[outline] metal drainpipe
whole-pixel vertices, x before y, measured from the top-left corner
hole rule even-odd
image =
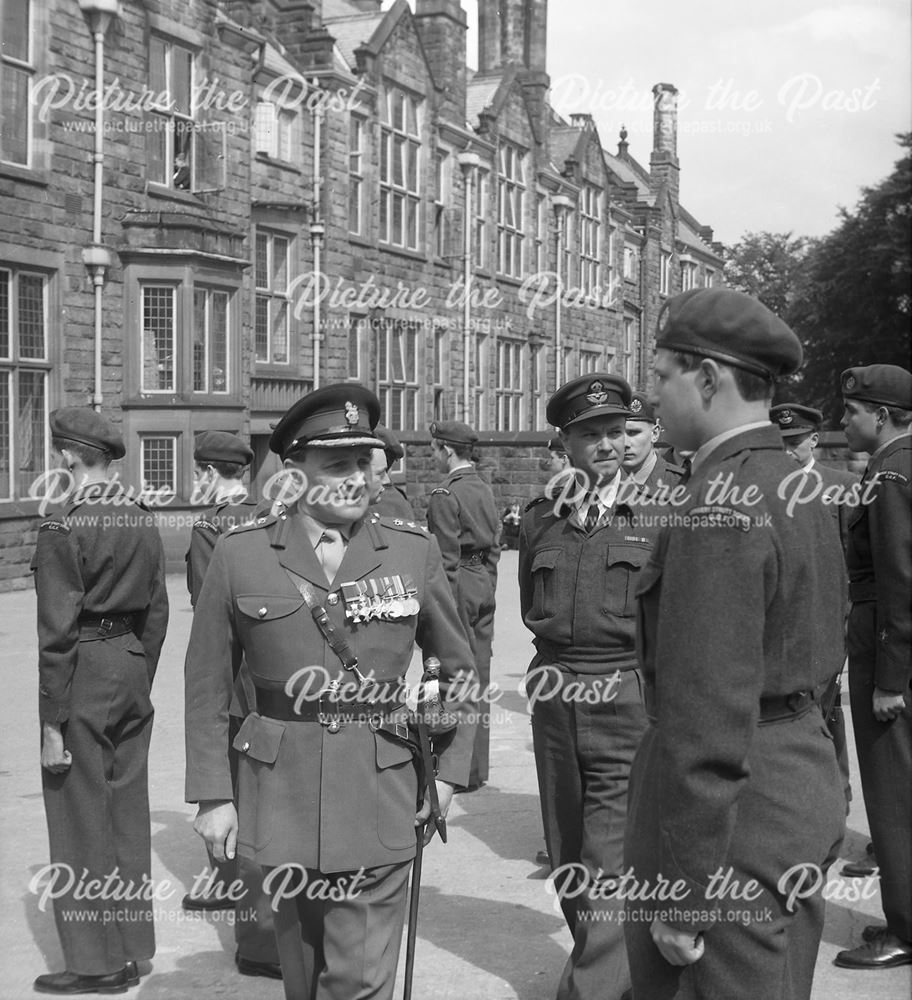
[[[321,202],[322,192],[321,153],[323,108],[320,102],[315,102],[314,115],[314,174],[313,187],[314,209],[313,221],[310,228],[313,252],[314,286],[315,290],[313,306],[313,389],[320,387],[321,345],[323,338],[321,330],[321,296],[322,252],[325,230],[322,217]],[[316,78],[310,82],[314,88],[319,87],[319,82]]]
[[[573,206],[573,202],[569,197],[562,195],[554,195],[551,200],[556,213],[558,222],[557,245],[557,254],[555,264],[555,272],[557,276],[557,289],[555,323],[555,389],[561,386],[563,380],[562,306],[563,282],[562,269],[561,265],[566,232],[567,214]]]
[[[472,241],[475,169],[481,165],[481,159],[477,154],[469,152],[458,153],[457,159],[465,177],[465,198],[463,264],[464,297],[463,308],[463,363],[464,367],[463,388],[463,418],[466,423],[473,424],[470,401],[471,393],[470,373],[472,348],[470,285],[472,276]]]

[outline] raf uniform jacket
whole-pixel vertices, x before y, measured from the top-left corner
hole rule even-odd
[[[192,608],[196,605],[216,543],[221,535],[236,525],[247,522],[253,518],[257,509],[257,501],[250,499],[232,500],[228,499],[215,505],[204,512],[193,524],[189,549],[186,554],[187,574],[187,583]]]
[[[912,591],[912,436],[905,434],[890,442],[871,458],[862,481],[867,494],[866,484],[876,481],[876,491],[870,501],[855,508],[850,518],[847,556],[850,596],[853,603],[876,602],[874,679],[877,687],[892,693],[908,692],[912,676],[912,611],[909,604]]]
[[[371,508],[371,512],[375,512],[388,517],[397,518],[407,521],[415,521],[416,517],[409,500],[401,490],[395,485],[389,485],[384,488],[377,501]]]
[[[70,692],[80,653],[80,619],[119,619],[131,615],[136,653],[145,657],[150,684],[155,673],[168,622],[168,604],[165,586],[163,547],[153,514],[127,497],[118,485],[105,483],[89,485],[76,491],[58,514],[46,518],[39,526],[37,544],[32,565],[38,599],[39,664],[39,713],[41,721],[63,723],[69,716]]]
[[[490,575],[494,578],[500,551],[499,544],[500,522],[491,488],[481,477],[473,466],[465,466],[452,471],[440,486],[431,492],[428,507],[428,527],[439,543],[445,571],[455,593],[461,556],[484,550],[488,553],[486,562]]]
[[[196,608],[186,660],[186,801],[231,800],[232,788],[227,753],[227,715],[233,680],[242,654],[256,687],[280,699],[283,691],[310,698],[300,704],[313,708],[315,694],[336,679],[350,692],[353,680],[324,638],[297,586],[303,579],[358,659],[360,670],[379,684],[402,685],[416,639],[424,652],[441,660],[441,691],[446,705],[460,720],[450,742],[439,745],[439,779],[459,785],[466,782],[475,726],[465,719],[473,709],[474,667],[434,540],[419,526],[370,515],[354,530],[334,582],[330,585],[304,529],[283,511],[231,530],[219,540]],[[239,852],[265,867],[293,863],[331,873],[398,863],[414,857],[417,778],[409,746],[365,723],[345,722],[338,732],[315,721],[291,721],[270,717],[264,711],[247,717],[232,745],[239,751]],[[396,576],[415,594],[394,616],[382,612],[356,622],[346,615],[348,583],[383,584]]]
[[[655,497],[666,498],[675,487],[679,485],[684,471],[681,467],[666,461],[662,455],[657,454],[655,464],[649,475],[643,483],[635,483],[638,495],[648,497]],[[628,478],[625,489],[629,489],[635,482]]]
[[[776,490],[795,465],[784,451],[778,429],[771,425],[738,433],[715,448],[690,481],[687,501],[668,514],[677,521],[662,531],[639,583],[639,651],[647,685],[647,708],[656,719],[654,759],[661,769],[641,775],[642,796],[654,797],[652,812],[660,832],[661,856],[653,859],[654,869],[671,882],[681,879],[700,901],[709,875],[726,865],[741,792],[751,780],[749,759],[758,729],[762,700],[821,690],[843,659],[844,598],[841,589],[832,584],[844,574],[843,558],[828,510],[818,503],[799,504],[791,517]],[[740,493],[719,496],[719,482]],[[716,496],[707,495],[714,480]]]
[[[524,623],[533,632],[536,650],[550,661],[566,665],[579,672],[591,673],[636,668],[635,590],[639,573],[646,564],[656,532],[653,509],[620,503],[611,519],[588,534],[571,506],[542,497],[528,505],[522,518],[519,546],[519,578],[521,611]]]

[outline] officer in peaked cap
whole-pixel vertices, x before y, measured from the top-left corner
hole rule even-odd
[[[398,461],[404,457],[404,449],[394,433],[387,428],[378,425],[375,433],[384,443],[382,448],[375,447],[372,452],[372,470],[374,479],[372,504],[376,513],[410,521],[416,520],[416,516],[404,491],[392,482],[389,470]]]
[[[635,648],[634,587],[649,556],[655,529],[632,502],[619,502],[626,423],[631,414],[632,392],[626,381],[612,374],[596,372],[575,378],[559,388],[547,404],[547,421],[557,426],[573,467],[550,483],[546,495],[528,505],[522,517],[519,546],[520,603],[523,620],[533,634],[536,651],[525,682],[531,700],[533,739],[544,829],[551,867],[575,873],[560,904],[575,942],[562,976],[557,996],[618,1000],[630,986],[619,900],[608,888],[623,870],[623,836],[630,762],[647,723],[641,696]]]
[[[501,525],[491,487],[478,473],[471,457],[479,436],[468,424],[457,421],[438,421],[430,425],[432,455],[439,471],[447,476],[431,493],[428,504],[428,528],[438,540],[446,573],[473,652],[482,691],[489,686],[498,560],[501,549]],[[472,792],[485,784],[489,776],[489,718],[484,714],[477,727],[467,790]]]
[[[108,473],[110,462],[126,454],[121,436],[102,415],[83,407],[66,407],[50,413],[51,444],[69,472],[72,488],[61,510],[40,522],[33,564],[37,597],[39,653],[39,715],[41,723],[41,773],[52,863],[80,875],[77,883],[55,899],[53,908],[67,970],[39,976],[34,985],[39,992],[65,995],[90,992],[119,992],[139,982],[137,962],[152,958],[155,949],[152,900],[111,892],[87,902],[77,890],[85,882],[120,888],[142,885],[151,878],[151,846],[147,780],[147,758],[153,718],[150,690],[169,618],[162,545],[153,513],[132,502]]]
[[[841,374],[844,409],[842,421],[850,449],[871,453],[862,481],[862,496],[867,502],[858,505],[850,517],[847,556],[851,605],[848,627],[849,686],[860,776],[880,878],[881,898],[887,927],[867,927],[859,947],[839,952],[835,964],[860,970],[912,964],[912,688],[912,612],[912,374],[900,366],[879,364],[850,368]]]
[[[624,863],[638,885],[655,885],[658,877],[681,887],[674,904],[628,898],[625,927],[634,996],[738,996],[748,987],[752,1000],[808,1000],[823,923],[825,873],[837,855],[845,827],[845,798],[832,741],[821,738],[820,692],[841,665],[845,602],[842,587],[843,557],[831,515],[821,503],[789,504],[778,489],[796,469],[768,415],[773,382],[798,368],[803,352],[795,334],[760,302],[728,289],[699,289],[667,301],[656,338],[654,406],[672,445],[695,452],[685,495],[662,530],[637,588],[639,649],[650,721],[632,768]],[[784,894],[783,873],[810,865],[824,874],[819,888],[791,904]],[[747,921],[731,913],[737,904],[712,889],[717,872],[743,886],[751,880],[753,913]]]
[[[663,495],[680,482],[683,470],[667,461],[655,448],[662,430],[648,396],[642,392],[634,392],[631,397],[630,412],[626,420],[624,450],[622,466],[628,484],[634,488],[639,495],[654,496],[663,490]]]
[[[430,795],[422,801],[404,722],[404,678],[417,636],[425,653],[441,660],[441,694],[459,724],[435,749],[440,762],[434,787],[445,815],[455,786],[467,781],[473,734],[473,703],[463,695],[475,686],[472,659],[434,540],[415,522],[369,514],[371,449],[384,446],[375,431],[381,406],[372,392],[357,383],[321,387],[294,404],[277,424],[269,444],[288,470],[287,505],[228,531],[219,539],[196,606],[186,662],[187,800],[201,804],[195,825],[218,861],[237,851],[260,866],[275,909],[274,923],[286,997],[346,1000],[363,992],[387,1000],[392,996],[405,909],[408,872],[416,850],[416,826],[431,815]],[[233,675],[243,657],[254,685],[256,704],[232,743],[240,756],[236,810],[226,744]],[[331,906],[311,886],[332,884]]]
[[[242,479],[254,455],[247,443],[237,434],[209,429],[196,435],[193,454],[195,478],[194,500],[208,505],[193,524],[186,563],[191,606],[195,607],[218,539],[237,524],[245,523],[255,517],[258,503],[250,497]],[[212,872],[202,893],[188,894],[182,900],[183,909],[191,910],[231,909],[235,911],[234,932],[237,947],[235,961],[241,974],[281,978],[269,900],[264,897],[260,869],[244,858],[233,858],[218,864],[210,855],[209,862]],[[237,676],[229,714],[229,752],[234,782],[237,776],[237,752],[230,745],[243,720],[255,706],[252,683],[243,663]],[[242,883],[243,893],[227,891],[239,877]]]

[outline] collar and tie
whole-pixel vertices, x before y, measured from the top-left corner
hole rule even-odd
[[[332,583],[338,571],[345,554],[346,544],[342,534],[338,529],[325,527],[316,545],[316,553],[323,567],[328,581]]]

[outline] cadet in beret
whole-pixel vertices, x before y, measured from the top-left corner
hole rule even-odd
[[[672,465],[656,451],[655,447],[660,435],[661,427],[655,415],[654,409],[647,395],[641,392],[633,392],[625,428],[624,455],[621,465],[627,480],[635,485],[641,494],[656,495],[662,486],[673,487],[681,481],[683,471],[680,467]]]
[[[236,434],[219,431],[204,431],[197,435],[194,450],[195,497],[202,498],[210,504],[193,525],[189,549],[186,555],[187,581],[191,606],[195,607],[217,541],[225,531],[254,518],[258,503],[250,497],[242,479],[253,457],[253,450]],[[182,907],[188,910],[234,909],[235,913],[234,931],[237,947],[235,962],[241,974],[281,978],[270,906],[262,892],[259,868],[242,858],[234,858],[220,864],[210,854],[209,861],[212,872],[201,893],[185,895]],[[230,745],[243,720],[255,706],[252,684],[243,665],[238,674],[229,714],[229,752],[234,782],[237,777],[237,754]],[[244,891],[230,889],[239,877]]]
[[[540,461],[540,468],[548,474],[550,478],[561,473],[570,466],[570,461],[560,436],[558,435],[548,439],[547,446],[548,456]]]
[[[786,402],[772,407],[769,412],[770,420],[778,426],[787,452],[801,467],[804,473],[787,492],[794,496],[796,492],[823,502],[839,531],[840,543],[845,553],[849,515],[857,505],[854,501],[858,490],[859,478],[854,473],[833,468],[818,463],[814,456],[823,420],[822,412],[815,408],[794,403]],[[821,697],[828,728],[834,740],[844,784],[848,812],[852,797],[845,726],[841,703],[841,682],[842,668]],[[873,874],[873,868],[866,868],[863,874]],[[848,580],[847,572],[844,578],[846,589]]]
[[[829,584],[843,573],[843,557],[830,515],[820,503],[801,504],[789,512],[777,489],[795,467],[768,415],[774,380],[798,369],[803,353],[796,335],[761,303],[736,291],[712,288],[688,291],[669,300],[661,312],[656,341],[654,404],[672,445],[694,452],[687,499],[671,511],[637,587],[639,655],[645,674],[647,711],[651,722],[638,751],[631,776],[625,859],[637,886],[655,886],[659,877],[677,889],[673,900],[627,898],[625,930],[635,997],[749,997],[753,1000],[809,999],[825,913],[821,888],[844,833],[845,799],[832,741],[825,735],[818,697],[841,660],[845,604],[841,588]],[[791,901],[784,891],[794,886],[794,866],[809,866],[824,877]],[[749,903],[718,890],[722,880],[750,893]],[[731,912],[750,909],[747,920]]]
[[[492,490],[479,474],[472,461],[473,447],[478,439],[476,432],[466,424],[455,420],[430,424],[432,454],[439,472],[447,474],[445,480],[431,492],[428,504],[428,527],[438,541],[448,579],[474,655],[481,690],[486,691],[490,683],[490,667],[494,620],[497,565],[500,554],[500,523]],[[489,719],[486,711],[479,720],[466,791],[473,791],[485,784],[489,776]]]
[[[287,999],[349,1000],[363,994],[385,1000],[392,996],[405,909],[408,872],[416,850],[416,827],[430,815],[429,799],[421,805],[411,747],[404,738],[404,680],[416,638],[425,653],[441,660],[441,693],[459,725],[436,745],[440,768],[433,784],[445,815],[455,786],[467,780],[473,733],[473,703],[462,695],[476,683],[471,655],[434,541],[421,526],[369,513],[371,450],[383,444],[374,434],[381,406],[375,395],[361,385],[348,383],[320,388],[294,404],[275,427],[270,443],[300,493],[295,503],[228,531],[219,539],[197,603],[186,660],[186,799],[200,804],[195,826],[218,861],[239,852],[263,868],[265,887],[276,908],[274,923]],[[229,708],[235,675],[243,657],[255,686],[256,705],[232,743],[240,755],[236,810],[227,749]]]
[[[392,482],[389,471],[393,465],[404,457],[404,449],[392,431],[379,425],[375,431],[376,435],[383,443],[383,447],[377,447],[372,450],[372,469],[373,481],[371,502],[375,512],[385,516],[397,518],[408,521],[416,521],[416,516],[404,492]]]
[[[861,946],[838,953],[835,964],[848,968],[869,969],[912,964],[912,690],[912,437],[912,373],[895,365],[873,365],[845,370],[841,379],[844,410],[842,421],[851,450],[871,452],[862,482],[865,502],[855,509],[849,524],[848,562],[851,609],[848,626],[849,682],[852,716],[862,786],[874,851],[880,870],[881,898],[887,926],[866,928]]]
[[[37,593],[39,654],[39,714],[42,730],[41,771],[52,864],[68,867],[75,877],[75,886],[53,902],[66,971],[38,976],[34,984],[36,991],[64,995],[92,992],[120,992],[140,982],[136,963],[151,958],[155,950],[152,901],[123,893],[151,878],[151,849],[147,778],[147,759],[153,716],[150,691],[168,621],[162,544],[153,514],[130,499],[108,475],[109,464],[126,453],[120,434],[99,414],[88,408],[66,407],[50,413],[51,445],[69,473],[72,488],[61,510],[41,521],[32,565]],[[79,884],[109,881],[114,891],[87,899],[77,897]]]
[[[557,989],[560,1000],[618,1000],[630,986],[622,922],[622,901],[608,890],[623,871],[623,844],[629,769],[646,724],[635,646],[634,587],[649,554],[655,530],[641,510],[616,499],[624,477],[621,467],[632,390],[624,380],[607,373],[591,373],[563,384],[547,403],[547,420],[558,428],[573,467],[524,511],[519,540],[519,582],[522,619],[534,636],[535,653],[525,681],[531,707],[533,742],[548,856],[561,896],[561,907],[575,943]]]

